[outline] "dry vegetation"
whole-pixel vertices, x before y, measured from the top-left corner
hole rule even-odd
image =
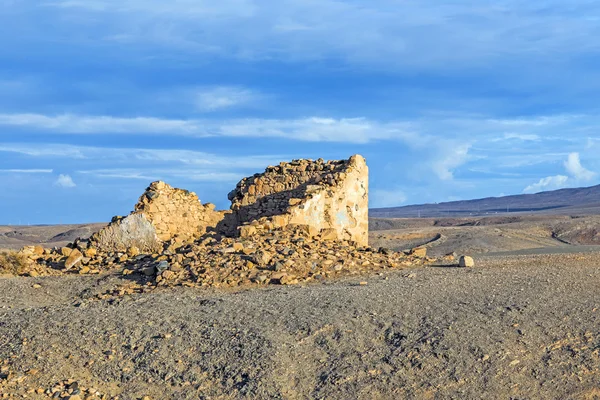
[[[18,253],[14,251],[0,251],[0,274],[22,275],[27,268],[29,264],[29,259],[26,255]]]

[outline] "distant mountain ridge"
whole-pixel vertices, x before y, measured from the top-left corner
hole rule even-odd
[[[531,194],[513,195],[501,197],[492,197],[479,199],[429,204],[414,205],[386,208],[376,208],[370,210],[370,217],[379,218],[405,218],[450,216],[452,217],[478,215],[517,213],[556,214],[600,214],[600,185],[590,187],[568,188]]]

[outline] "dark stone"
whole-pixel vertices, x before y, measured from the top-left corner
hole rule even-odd
[[[159,274],[169,269],[170,268],[170,264],[166,261],[161,261],[157,264],[156,269],[158,274]]]
[[[389,248],[380,247],[378,250],[379,253],[381,254],[388,255],[392,254],[392,250],[388,249]]]
[[[283,265],[282,263],[278,262],[276,262],[273,266],[272,270],[277,272],[282,270],[284,266]]]

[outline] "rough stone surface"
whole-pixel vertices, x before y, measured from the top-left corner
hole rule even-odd
[[[263,174],[256,174],[239,182],[235,190],[230,193],[233,226],[239,226],[239,232],[242,237],[294,224],[306,226],[315,235],[320,232],[324,233],[323,238],[327,240],[350,240],[361,246],[368,246],[368,169],[365,159],[358,154],[347,160],[325,162],[321,159],[316,161],[306,160],[299,160],[268,167]]]
[[[106,251],[125,251],[131,247],[136,247],[145,251],[153,252],[162,247],[155,228],[145,215],[140,213],[135,213],[121,219],[114,219],[111,224],[97,233],[92,237],[92,241],[99,250]]]
[[[66,261],[65,262],[65,267],[67,270],[72,268],[73,267],[83,259],[83,255],[78,249],[74,249],[70,254]]]
[[[158,181],[151,184],[135,206],[135,212],[124,218],[116,217],[110,225],[93,236],[91,239],[95,246],[104,251],[117,251],[124,252],[131,248],[135,248],[141,251],[159,251],[162,247],[162,243],[176,237],[183,241],[191,241],[206,233],[207,228],[214,228],[223,217],[225,212],[214,211],[214,204],[201,204],[196,194],[183,190],[174,188],[163,182]]]
[[[474,265],[474,261],[472,257],[466,256],[461,256],[459,259],[459,266],[462,267],[473,267]]]
[[[195,193],[180,189],[176,189],[163,182],[153,182],[135,206],[135,213],[143,213],[155,228],[158,238],[162,241],[167,241],[176,236],[184,240],[193,240],[206,233],[207,229],[215,227],[223,218],[224,212],[215,211],[215,207],[212,203],[202,204]]]
[[[360,246],[368,246],[368,169],[365,159],[357,154],[348,160],[330,161],[295,160],[291,162],[268,167],[264,173],[243,179],[229,195],[232,205],[229,211],[216,211],[213,204],[202,204],[195,193],[174,188],[163,182],[153,182],[139,200],[133,212],[127,218],[115,217],[110,225],[93,236],[89,247],[96,248],[104,252],[127,252],[134,247],[141,252],[157,252],[162,248],[162,244],[173,239],[189,243],[209,231],[215,231],[226,236],[236,236],[247,237],[274,229],[298,225],[303,226],[311,238],[320,235],[321,240],[349,240]],[[68,256],[71,248],[63,248],[63,255]]]

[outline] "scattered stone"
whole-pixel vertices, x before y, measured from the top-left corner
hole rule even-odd
[[[415,257],[424,258],[427,256],[427,248],[425,247],[416,247],[418,248],[411,249],[410,254],[411,255]]]
[[[157,274],[159,274],[169,269],[170,266],[168,262],[163,260],[164,261],[160,261],[156,267]]]
[[[86,257],[91,258],[95,257],[97,255],[97,251],[96,249],[92,247],[85,250],[85,253]]]
[[[472,257],[466,256],[461,256],[459,259],[459,266],[462,267],[474,267],[474,260]]]
[[[142,268],[141,267],[140,272],[143,274],[147,276],[153,276],[155,275],[157,271],[155,267],[153,266],[150,266]]]
[[[65,262],[65,270],[69,270],[82,260],[83,256],[83,254],[77,249],[73,249],[69,254],[68,258]]]
[[[130,257],[135,257],[139,255],[140,254],[140,250],[137,247],[133,246],[131,247],[129,247],[127,251],[127,255]]]

